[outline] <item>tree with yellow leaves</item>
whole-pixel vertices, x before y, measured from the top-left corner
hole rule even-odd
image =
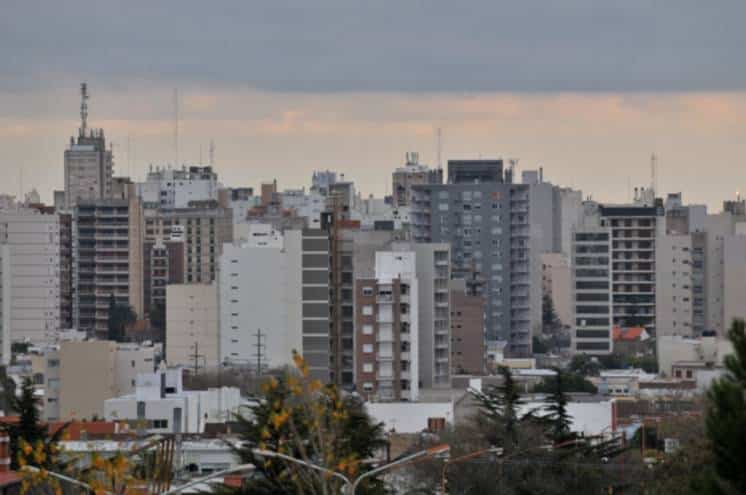
[[[254,453],[254,449],[269,450],[311,463],[349,478],[356,478],[369,467],[362,461],[372,458],[385,444],[382,425],[373,423],[365,411],[361,401],[353,397],[345,397],[333,386],[325,385],[310,376],[308,365],[298,353],[294,352],[295,369],[287,372],[281,379],[271,378],[262,385],[263,400],[253,408],[251,417],[239,416],[238,420],[244,428],[243,444],[235,450],[242,463],[253,463],[256,468],[239,493],[245,495],[294,494],[329,495],[341,493],[343,483],[336,477],[276,458],[262,458]],[[385,493],[381,481],[373,478],[359,488],[358,493],[373,494]],[[221,491],[230,490],[222,486]]]

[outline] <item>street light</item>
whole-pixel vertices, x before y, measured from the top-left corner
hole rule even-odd
[[[501,454],[503,449],[495,447],[491,447],[486,449],[482,449],[453,459],[449,459],[444,462],[441,475],[441,492],[445,495],[446,493],[446,479],[448,467],[452,464],[472,459],[487,454]]]
[[[422,457],[430,457],[448,452],[450,449],[450,445],[443,444],[420,451],[383,466],[378,467],[359,476],[351,486],[350,495],[354,495],[357,487],[363,479],[368,478],[383,471],[395,468]]]

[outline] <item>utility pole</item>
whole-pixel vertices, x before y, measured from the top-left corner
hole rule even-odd
[[[262,343],[262,339],[265,334],[259,328],[255,334],[256,340],[254,357],[256,358],[256,375],[257,379],[260,377],[263,371],[263,366],[265,366],[262,361],[263,361],[265,344]]]
[[[199,367],[199,359],[205,355],[199,354],[198,341],[195,341],[194,346],[194,354],[192,354],[193,359],[194,363],[194,373],[195,377],[198,373]]]

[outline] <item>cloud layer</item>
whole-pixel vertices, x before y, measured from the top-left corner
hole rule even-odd
[[[744,61],[746,1],[724,0],[712,3],[697,0],[604,2],[584,0],[502,2],[498,1],[407,0],[397,1],[327,0],[300,2],[289,0],[229,0],[218,2],[182,0],[116,2],[81,0],[58,2],[31,0],[6,0],[0,16],[0,87],[15,90],[32,86],[54,87],[62,78],[85,79],[125,86],[136,78],[182,85],[218,84],[281,92],[398,91],[415,92],[510,91],[635,91],[734,90],[746,88],[746,65]]]

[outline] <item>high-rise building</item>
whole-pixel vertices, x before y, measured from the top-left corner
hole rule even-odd
[[[66,262],[63,251],[62,236],[66,229],[63,218],[54,212],[53,208],[40,207],[34,208],[20,208],[0,211],[0,245],[5,247],[2,252],[3,264],[2,276],[3,298],[2,313],[3,329],[10,341],[40,344],[55,342],[58,332],[63,326],[63,318],[66,314],[68,299],[63,300],[68,294],[63,284],[62,276]]]
[[[148,208],[144,209],[145,225],[144,240],[148,243],[168,243],[182,241],[184,246],[183,279],[185,283],[209,283],[217,279],[218,261],[225,243],[230,243],[233,239],[232,211],[211,200],[204,202],[191,202],[190,208]]]
[[[73,285],[76,291],[74,297],[73,312],[74,328],[83,331],[92,332],[100,336],[107,334],[109,301],[113,295],[116,305],[130,305],[138,316],[142,316],[144,304],[143,267],[143,214],[140,200],[133,195],[128,199],[114,199],[77,202],[73,217]]]
[[[283,234],[266,224],[252,224],[248,240],[226,245],[220,260],[219,295],[220,305],[220,360],[228,364],[247,365],[266,369],[292,365],[292,350],[301,353],[309,366],[312,375],[326,382],[330,379],[329,239],[326,232],[309,230],[286,230]]]
[[[451,321],[451,362],[453,374],[471,374],[480,375],[485,372],[486,345],[484,331],[484,303],[482,297],[468,294],[463,280],[453,280],[450,285],[450,291],[451,305],[450,309]]]
[[[381,401],[407,400],[416,401],[419,394],[419,313],[419,286],[416,267],[416,253],[409,251],[377,252],[375,256],[375,278],[356,280],[357,305],[355,318],[359,330],[355,344],[356,382],[359,391],[364,397]]]
[[[110,198],[112,191],[113,161],[112,151],[106,149],[106,142],[103,129],[88,129],[87,125],[88,109],[87,103],[88,97],[87,86],[85,82],[81,86],[81,124],[77,138],[71,137],[69,146],[64,155],[65,200],[67,208],[71,209],[81,201],[91,201]]]
[[[512,183],[512,170],[503,171],[503,160],[464,160],[448,162],[449,184],[413,186],[413,198],[411,218],[412,238],[417,242],[442,242],[451,244],[452,277],[465,279],[471,291],[485,298],[485,321],[487,338],[508,341],[507,353],[516,356],[527,356],[531,354],[531,338],[534,331],[539,328],[541,315],[541,268],[539,260],[539,248],[532,237],[529,185]]]
[[[394,208],[411,206],[412,185],[439,184],[443,184],[443,172],[441,168],[436,169],[432,169],[425,165],[419,163],[419,154],[416,152],[408,152],[406,155],[406,161],[405,166],[395,169],[392,175],[392,199]]]

